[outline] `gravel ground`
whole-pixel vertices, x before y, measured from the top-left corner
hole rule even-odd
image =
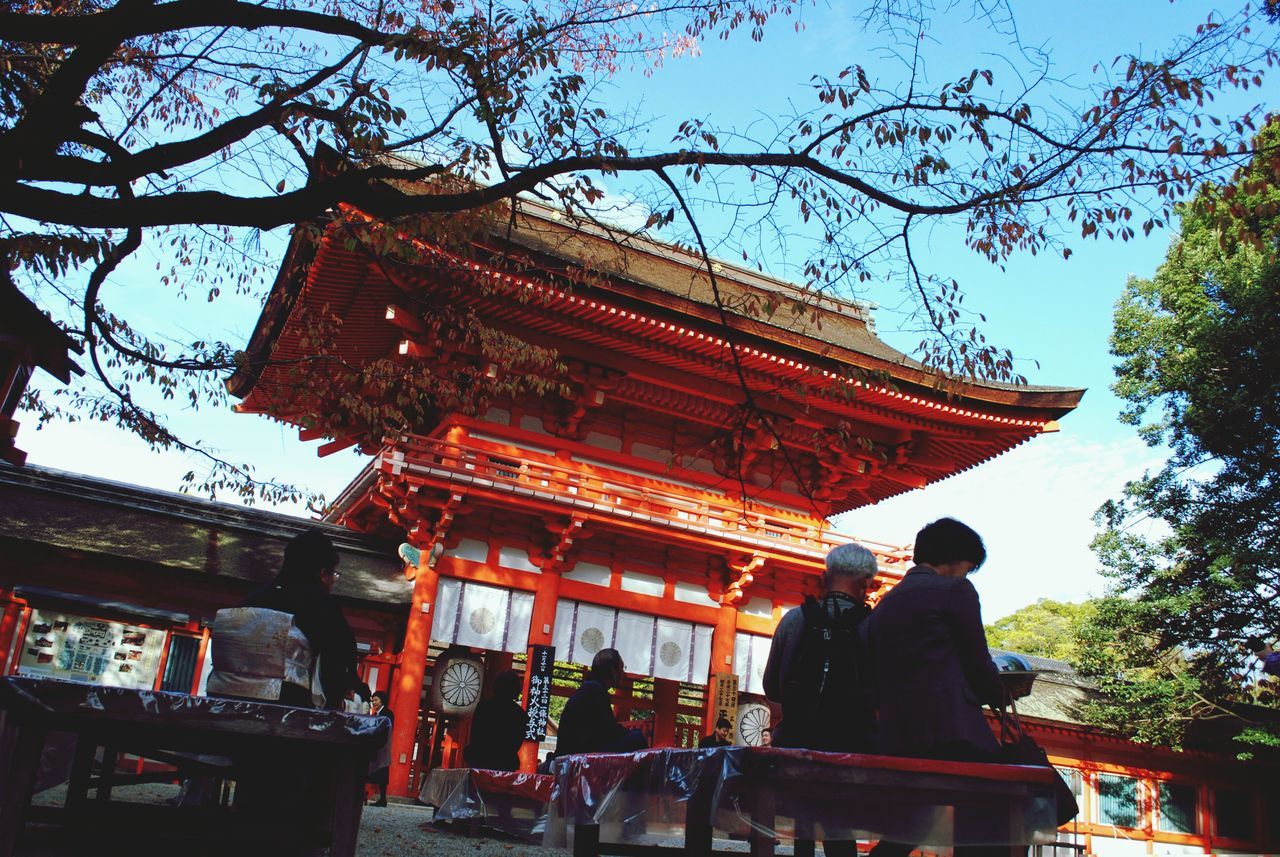
[[[431,855],[441,857],[565,857],[565,851],[534,846],[518,841],[479,836],[475,837],[439,830],[431,826],[432,810],[409,803],[391,802],[387,807],[367,806],[363,814],[357,852],[358,857],[387,857],[391,855]],[[189,857],[202,851],[192,840],[156,841],[144,831],[115,830],[101,831],[68,830],[58,826],[30,824],[16,853],[20,857],[77,857],[84,854],[104,855],[127,854],[131,857],[158,854],[172,854]],[[152,804],[161,803],[178,795],[176,785],[118,786],[113,793],[113,800]],[[36,795],[35,805],[61,805],[66,788],[58,787]],[[247,853],[241,857],[255,857]]]
[[[366,806],[363,812],[357,850],[358,857],[398,857],[402,855],[430,855],[434,857],[566,857],[568,851],[537,846],[495,834],[474,836],[432,826],[432,809],[407,802],[393,801],[386,807]],[[17,857],[77,857],[81,855],[142,857],[171,854],[177,857],[202,857],[206,854],[227,857],[226,849],[205,847],[193,838],[158,837],[153,832],[115,827],[109,830],[82,830],[42,824],[28,824],[16,853]],[[113,801],[159,805],[178,796],[177,785],[117,786],[113,791]],[[62,806],[65,795],[65,785],[35,795],[34,805]],[[716,851],[747,852],[746,842],[715,840]],[[277,850],[249,848],[234,857],[255,857],[259,854],[278,854]],[[789,841],[777,850],[780,857],[792,853]],[[679,847],[680,843],[663,841],[663,845]],[[315,854],[328,853],[323,848]]]

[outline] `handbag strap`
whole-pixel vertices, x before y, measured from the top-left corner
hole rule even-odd
[[[1016,702],[1006,689],[1005,694],[1005,704],[1000,707],[1000,744],[1006,744],[1015,743],[1024,736],[1025,732],[1016,708]]]

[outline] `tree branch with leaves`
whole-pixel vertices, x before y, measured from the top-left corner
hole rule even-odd
[[[592,0],[455,4],[452,0],[252,3],[198,0],[10,0],[0,8],[0,251],[21,287],[68,296],[68,306],[48,308],[61,318],[86,317],[81,333],[115,358],[95,361],[97,383],[120,399],[115,419],[136,429],[122,377],[208,392],[199,375],[225,370],[236,348],[220,342],[161,346],[169,331],[143,331],[113,312],[101,275],[117,253],[111,233],[124,229],[150,247],[170,242],[173,268],[153,286],[253,289],[270,262],[245,259],[246,234],[303,223],[316,234],[347,205],[450,248],[463,248],[480,222],[508,216],[523,194],[554,202],[570,216],[606,221],[615,190],[652,213],[643,232],[658,239],[743,250],[746,262],[775,267],[769,250],[793,235],[803,236],[806,258],[785,260],[811,292],[851,299],[882,281],[901,280],[908,305],[929,322],[918,355],[932,368],[962,376],[1018,381],[1011,353],[987,342],[961,303],[964,289],[944,272],[922,270],[911,237],[938,224],[956,224],[972,250],[997,265],[1018,252],[1069,252],[1073,239],[1127,239],[1168,222],[1176,204],[1252,159],[1261,106],[1209,119],[1212,98],[1255,90],[1275,60],[1275,31],[1247,9],[1209,17],[1199,28],[1152,55],[1120,57],[1085,87],[1052,79],[1045,61],[1020,48],[1011,12],[1002,2],[976,4],[978,14],[1011,40],[1011,55],[1024,64],[1010,95],[989,69],[931,83],[924,56],[937,12],[924,2],[869,3],[854,12],[900,53],[906,72],[897,77],[860,66],[811,70],[809,104],[772,110],[773,132],[762,139],[710,115],[677,123],[666,146],[643,143],[646,120],[633,106],[602,94],[610,77],[640,65],[653,74],[704,39],[744,35],[759,41],[774,18],[803,16],[803,0],[670,0],[636,7]],[[52,419],[66,411],[47,401],[30,403]]]

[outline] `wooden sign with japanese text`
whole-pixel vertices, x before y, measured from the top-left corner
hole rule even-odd
[[[706,732],[714,731],[716,721],[722,718],[727,720],[731,724],[735,724],[737,719],[738,697],[738,676],[731,672],[721,672],[715,674],[713,687],[715,716],[710,724],[706,724]],[[732,726],[729,739],[736,742],[736,737]]]
[[[551,646],[533,645],[527,668],[529,672],[528,694],[526,701],[527,725],[525,740],[540,741],[546,738],[549,707],[552,693],[552,684],[555,656],[555,648]]]

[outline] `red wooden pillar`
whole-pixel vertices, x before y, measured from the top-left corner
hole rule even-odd
[[[707,680],[707,697],[704,709],[703,735],[709,733],[714,727],[716,712],[714,694],[714,678],[717,673],[733,671],[733,658],[735,643],[737,620],[737,609],[731,605],[721,605],[712,637],[709,673]]]
[[[0,675],[8,675],[12,670],[13,664],[10,657],[11,652],[16,652],[15,639],[20,629],[24,605],[20,602],[9,600],[10,596],[7,592],[0,592],[0,598],[4,603],[3,613],[0,617]],[[18,660],[14,656],[13,661]]]
[[[528,641],[526,668],[522,692],[523,697],[527,704],[534,645],[552,645],[560,579],[558,571],[543,571],[539,578],[533,604]],[[531,773],[535,771],[538,763],[538,741],[524,741],[519,754],[521,771]],[[561,656],[566,653],[556,653]]]
[[[653,746],[658,747],[673,746],[675,742],[677,709],[679,702],[679,682],[670,680],[654,678],[654,705]]]
[[[428,566],[431,551],[423,551],[416,574],[411,606],[393,696],[389,701],[394,717],[388,790],[391,794],[409,797],[409,777],[418,722],[420,702],[439,578],[437,573]]]

